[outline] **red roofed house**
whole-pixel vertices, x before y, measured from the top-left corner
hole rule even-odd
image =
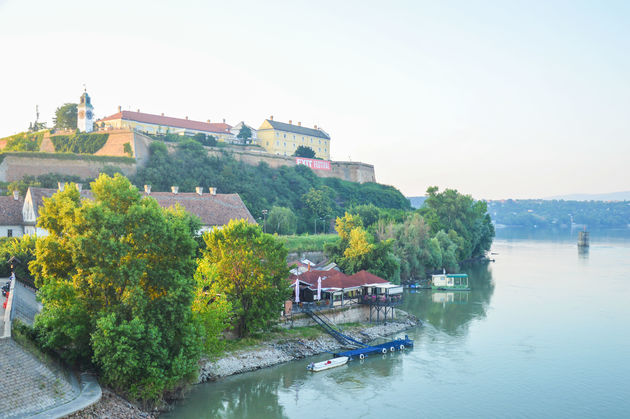
[[[228,224],[231,219],[244,219],[253,224],[257,223],[238,194],[216,194],[216,188],[211,188],[210,193],[203,193],[203,188],[199,187],[195,193],[179,193],[177,187],[172,187],[172,192],[151,192],[150,185],[145,185],[144,197],[155,199],[162,208],[169,208],[179,204],[188,212],[200,218],[202,226],[201,231],[208,231]],[[30,187],[27,192],[21,212],[25,234],[48,235],[46,231],[36,226],[39,210],[43,204],[44,198],[50,198],[58,189],[40,188]],[[88,190],[82,190],[81,194],[83,198],[92,199],[92,193]]]
[[[403,288],[375,275],[363,270],[350,276],[335,270],[326,271],[316,270],[311,270],[298,275],[292,274],[289,279],[290,284],[293,288],[297,279],[300,286],[300,302],[309,304],[316,300],[318,284],[318,279],[321,278],[321,297],[325,307],[340,307],[355,304],[382,305],[392,306],[402,302],[402,296]],[[295,291],[293,295],[295,301]]]
[[[152,114],[123,110],[119,107],[118,112],[112,115],[96,121],[96,126],[102,129],[118,129],[125,128],[132,129],[153,134],[162,134],[169,133],[187,135],[191,136],[200,133],[214,136],[218,141],[225,142],[234,142],[235,136],[232,132],[232,126],[225,123],[225,119],[220,123],[211,123],[209,119],[206,122],[189,120],[188,117],[182,118],[178,118]]]

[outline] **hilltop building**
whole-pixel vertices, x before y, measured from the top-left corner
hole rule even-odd
[[[257,130],[241,121],[239,123],[232,127],[231,131],[235,138],[235,141],[240,143],[247,144],[258,144],[257,137]],[[249,140],[243,141],[237,137],[245,126],[251,130],[251,137]]]
[[[82,132],[92,132],[94,127],[93,118],[93,107],[91,103],[91,99],[85,90],[84,91],[80,98],[80,102],[77,107],[77,128]]]
[[[222,123],[211,123],[209,119],[205,122],[190,120],[187,118],[179,118],[143,113],[138,110],[137,112],[122,110],[120,106],[117,113],[97,121],[97,126],[102,129],[134,129],[151,134],[164,134],[168,133],[186,135],[192,136],[199,133],[214,136],[218,141],[225,142],[233,142],[235,137],[232,131],[232,126],[226,124],[224,119]]]
[[[314,150],[317,158],[328,160],[330,159],[330,136],[324,131],[316,126],[313,128],[303,127],[300,121],[295,126],[290,119],[288,123],[279,122],[273,120],[273,115],[270,118],[265,120],[258,130],[257,136],[259,145],[266,149],[269,153],[286,156],[292,156],[299,146],[307,146]]]

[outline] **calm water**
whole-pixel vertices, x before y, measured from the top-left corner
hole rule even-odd
[[[190,418],[357,418],[386,417],[395,418],[440,417],[630,417],[630,236],[629,232],[592,233],[589,253],[579,253],[572,233],[549,234],[499,231],[494,247],[496,262],[468,269],[473,291],[466,293],[439,293],[428,291],[405,294],[405,309],[425,320],[426,325],[407,332],[415,341],[415,348],[403,353],[373,356],[363,362],[354,361],[343,367],[320,373],[307,373],[305,367],[311,358],[198,386],[167,417]]]

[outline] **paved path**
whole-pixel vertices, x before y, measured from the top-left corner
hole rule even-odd
[[[0,339],[0,418],[26,417],[68,402],[76,397],[79,393],[79,388],[72,385],[61,370],[55,370],[46,366],[10,338]]]
[[[14,286],[13,307],[13,315],[12,320],[17,319],[26,324],[32,326],[34,321],[35,315],[41,311],[41,304],[36,300],[35,290],[25,285],[19,281],[16,281]]]

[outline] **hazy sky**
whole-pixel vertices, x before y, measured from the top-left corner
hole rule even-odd
[[[630,190],[630,1],[356,1],[232,1],[34,1],[0,0],[0,137],[23,131],[33,119],[37,103],[43,120],[51,122],[55,108],[66,102],[77,102],[85,82],[98,118],[115,113],[117,107],[201,120],[225,118],[231,125],[243,120],[257,128],[270,114],[277,120],[321,125],[331,136],[332,159],[372,162],[379,182],[394,185],[408,195],[422,195],[429,185],[454,188],[478,198],[528,198],[579,192],[590,193]]]

